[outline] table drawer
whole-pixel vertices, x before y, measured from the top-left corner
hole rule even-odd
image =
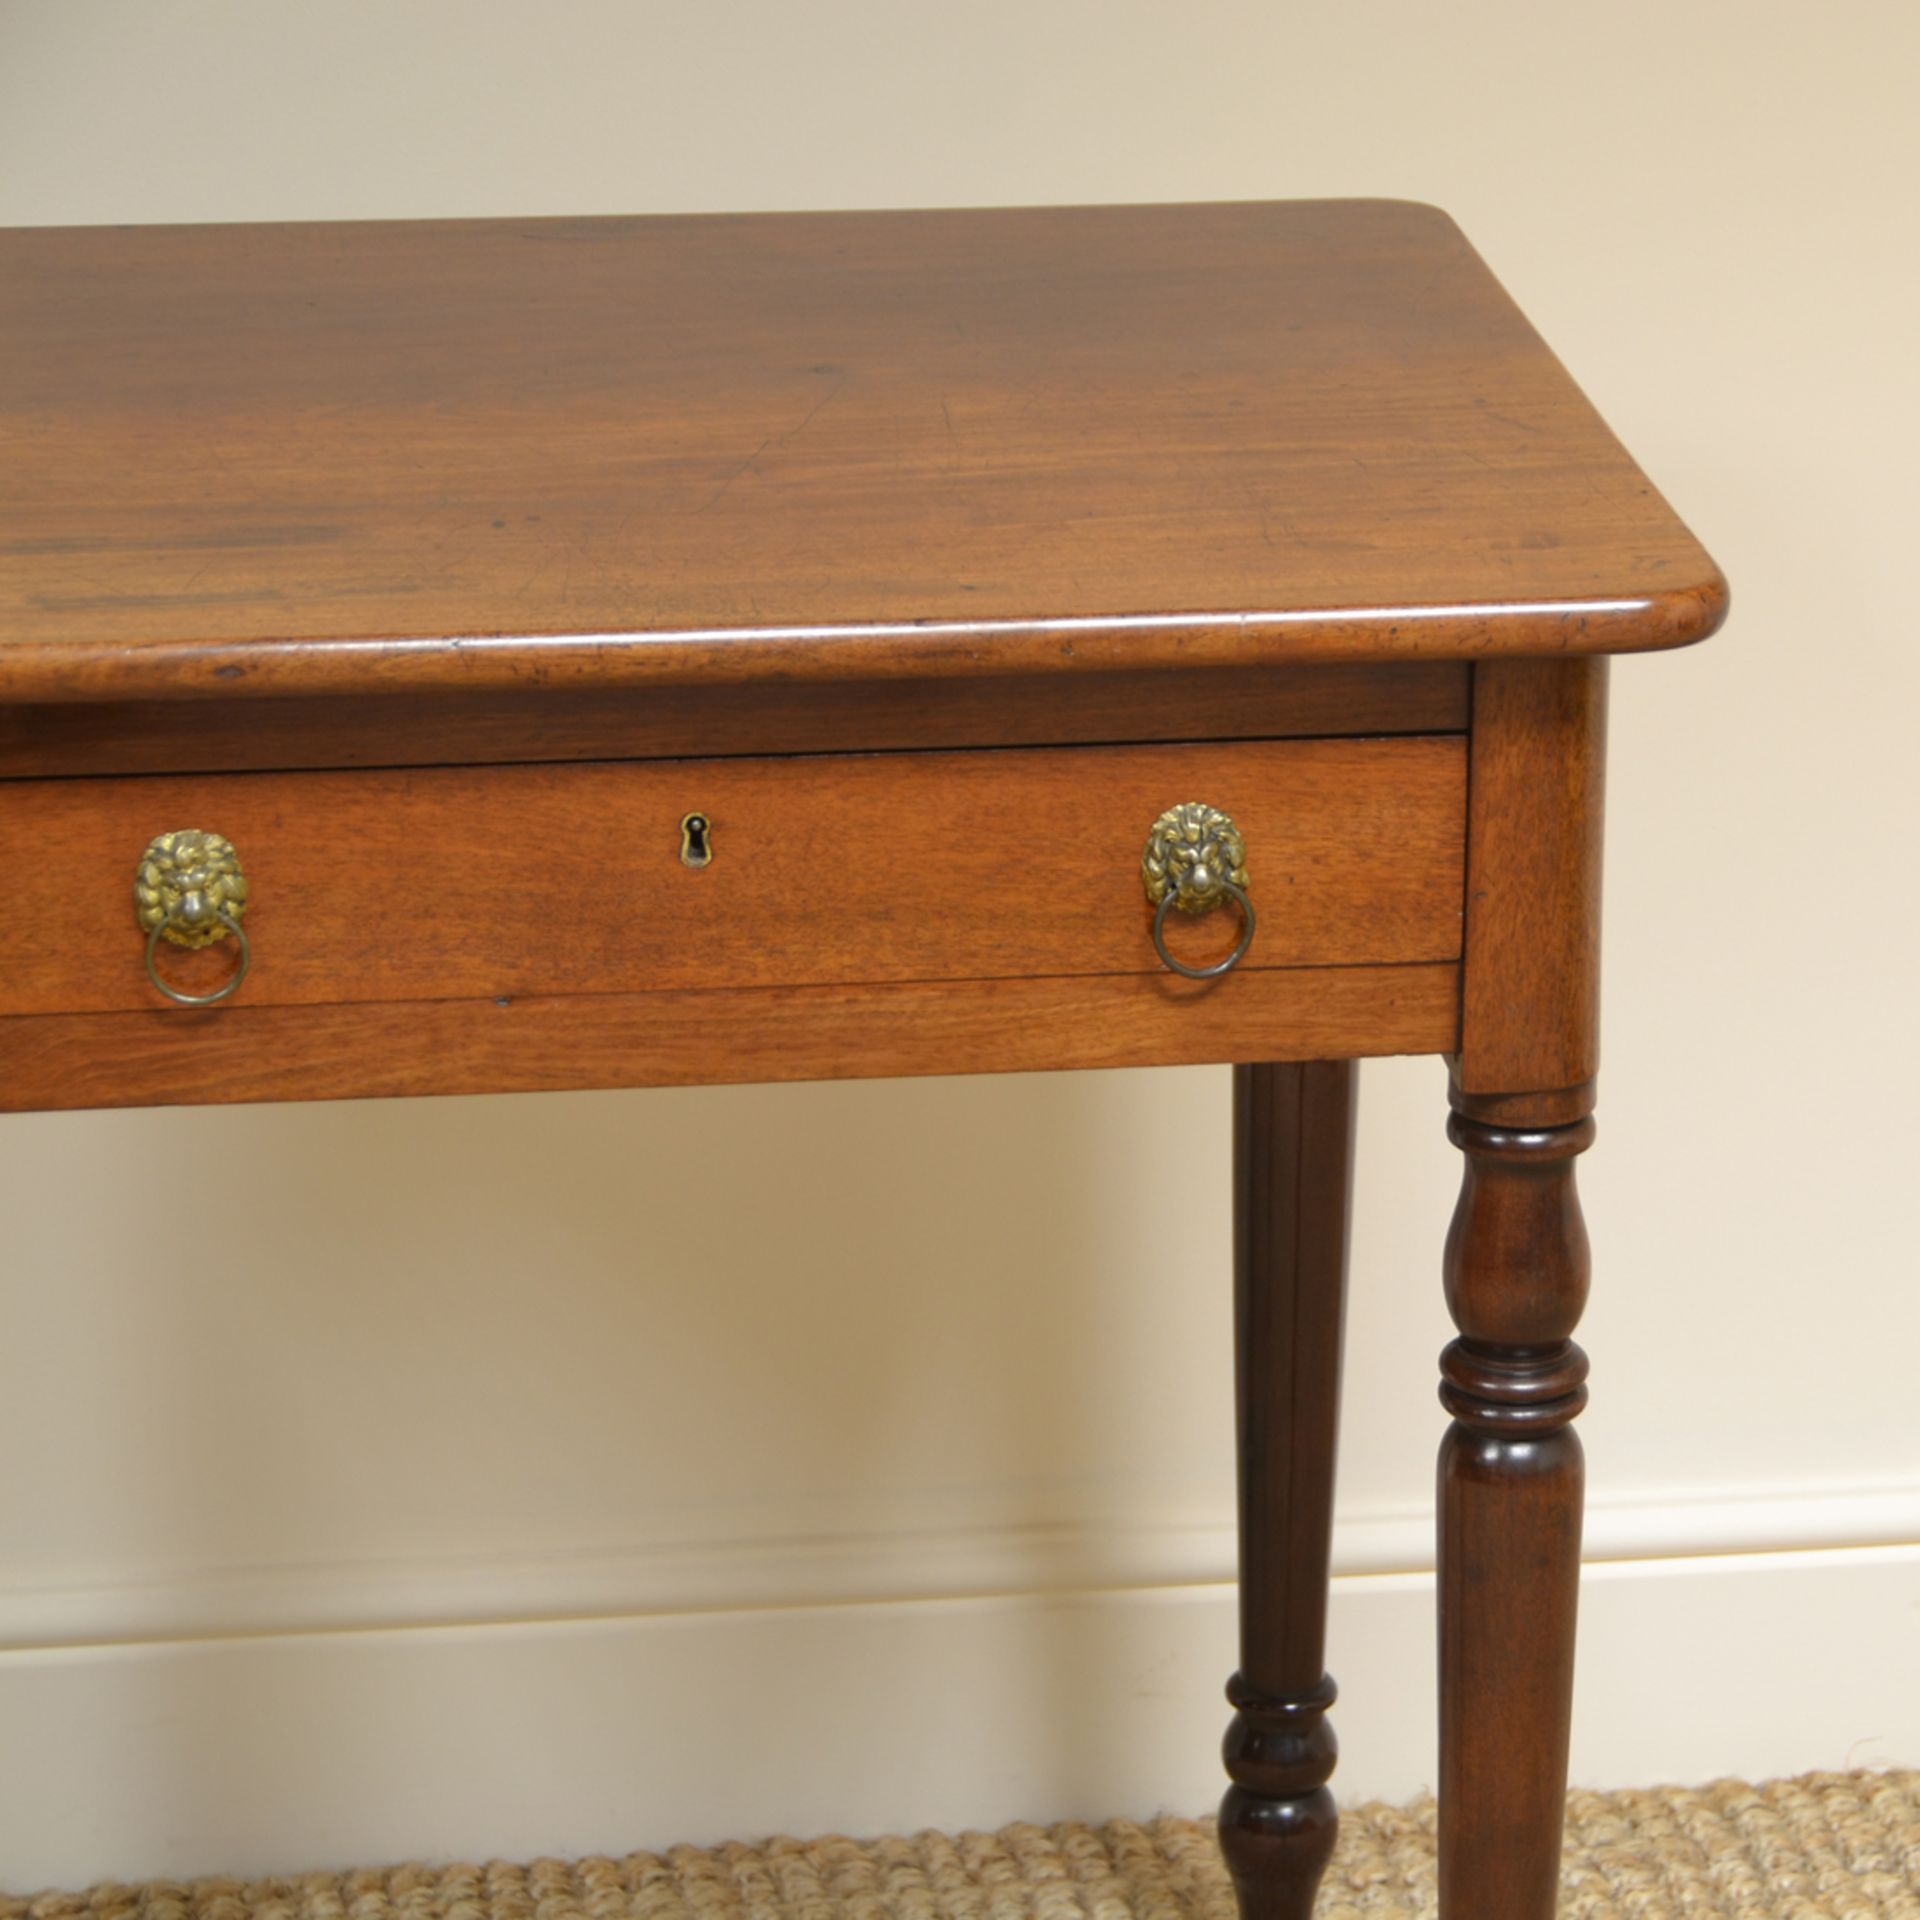
[[[227,1006],[310,1005],[699,989],[1152,973],[1160,970],[1139,868],[1147,834],[1164,808],[1200,799],[1232,815],[1243,833],[1258,928],[1243,969],[1450,960],[1461,952],[1466,754],[1459,736],[658,762],[11,782],[5,789],[13,857],[0,951],[0,1014],[80,1013],[172,1007],[147,980],[131,885],[143,850],[157,833],[197,827],[229,838],[246,870],[250,973]],[[182,991],[209,993],[232,974],[234,941],[196,951],[160,944],[155,964]],[[1176,953],[1202,964],[1231,946],[1236,920],[1230,908],[1169,927]],[[695,812],[710,822],[710,864],[684,863],[682,819]]]

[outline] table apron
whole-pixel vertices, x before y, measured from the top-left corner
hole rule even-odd
[[[704,991],[300,1007],[254,1007],[0,1019],[0,1111],[889,1077],[1450,1053],[1459,1041],[1460,967],[1446,963],[1258,970],[1197,984],[1169,974]]]

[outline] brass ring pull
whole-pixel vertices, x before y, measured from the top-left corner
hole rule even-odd
[[[149,933],[145,949],[146,972],[153,986],[170,1000],[187,1007],[205,1007],[219,1004],[233,995],[244,981],[250,966],[250,943],[238,920],[224,909],[217,909],[214,916],[226,932],[230,932],[238,942],[237,960],[232,974],[222,985],[210,993],[190,995],[162,978],[155,965],[156,946],[162,937],[174,938],[175,922],[161,921]]]
[[[1151,934],[1156,951],[1166,968],[1188,979],[1209,980],[1231,971],[1245,957],[1255,936],[1258,920],[1249,894],[1244,841],[1231,817],[1204,802],[1187,802],[1166,811],[1153,825],[1142,861],[1142,878],[1148,900],[1155,908]],[[1206,913],[1227,901],[1237,907],[1242,923],[1239,941],[1224,959],[1207,967],[1195,967],[1175,958],[1165,943],[1167,914],[1175,909],[1192,916]]]
[[[133,882],[137,922],[146,930],[145,968],[154,989],[176,1004],[191,1007],[215,1006],[231,997],[245,980],[250,966],[250,942],[240,922],[248,904],[249,886],[232,843],[219,834],[201,830],[178,830],[155,837],[142,856]],[[155,962],[159,941],[190,949],[202,948],[230,937],[237,942],[237,956],[231,977],[211,993],[191,994],[167,982],[159,972]]]

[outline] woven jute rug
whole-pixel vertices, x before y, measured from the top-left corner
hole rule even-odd
[[[1235,1920],[1212,1824],[1168,1817],[1144,1822],[1010,1826],[996,1833],[922,1833],[911,1838],[789,1840],[516,1865],[403,1866],[245,1882],[213,1879],[0,1899],[0,1920]],[[1575,1794],[1570,1800],[1561,1916],[1573,1920],[1920,1920],[1920,1772],[1817,1774],[1758,1786],[1730,1781],[1703,1788]],[[1403,1810],[1372,1804],[1343,1813],[1340,1845],[1316,1910],[1316,1920],[1425,1916],[1435,1913],[1434,1810],[1428,1801]]]

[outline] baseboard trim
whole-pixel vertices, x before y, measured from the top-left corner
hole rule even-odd
[[[71,1577],[0,1584],[0,1648],[76,1646],[267,1634],[351,1631],[1064,1593],[1143,1590],[1232,1583],[1236,1556],[1232,1526],[1224,1520],[1112,1526],[982,1527],[958,1523],[907,1530],[770,1536],[770,1515],[742,1514],[731,1542],[670,1542],[617,1552],[216,1568],[131,1582]],[[1694,1491],[1589,1505],[1585,1557],[1590,1565],[1683,1556],[1756,1554],[1920,1543],[1920,1482]],[[1344,1577],[1424,1572],[1433,1567],[1431,1509],[1343,1513],[1335,1531],[1335,1573]]]
[[[1834,1548],[1897,1546],[1920,1543],[1920,1481],[1841,1483],[1774,1488],[1680,1490],[1653,1498],[1593,1499],[1586,1514],[1583,1557],[1589,1564],[1669,1558],[1797,1552]],[[1340,1572],[1377,1573],[1432,1569],[1432,1509],[1342,1516],[1335,1552]]]
[[[410,1859],[565,1856],[786,1832],[892,1832],[1206,1809],[1220,1793],[1221,1682],[1235,1659],[1234,1594],[1219,1583],[1116,1593],[1031,1595],[17,1651],[0,1656],[0,1887],[12,1891],[213,1872],[249,1875]],[[1901,1681],[1920,1668],[1920,1548],[1881,1548],[1612,1563],[1585,1579],[1573,1776],[1580,1785],[1613,1786],[1920,1761],[1920,1692]],[[1336,1580],[1330,1622],[1342,1799],[1406,1797],[1432,1780],[1434,1631],[1431,1577],[1401,1573]]]

